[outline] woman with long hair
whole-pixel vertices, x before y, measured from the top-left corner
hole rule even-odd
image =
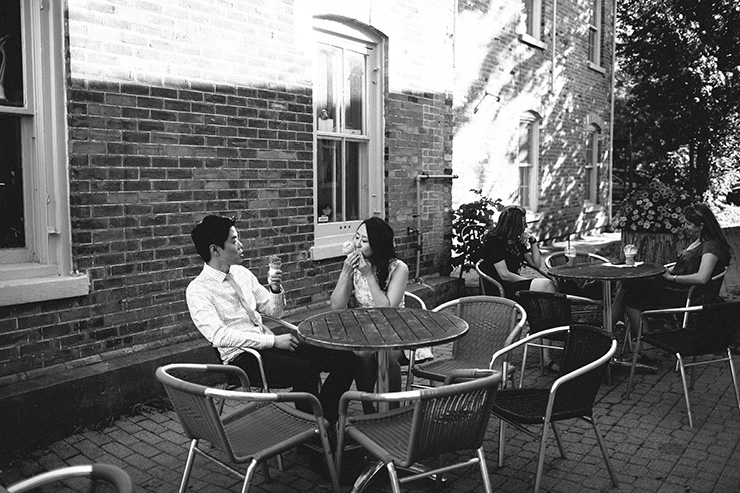
[[[615,310],[618,318],[621,311],[621,305],[634,330],[638,327],[641,312],[647,309],[684,307],[689,289],[693,286],[701,286],[694,291],[694,303],[710,303],[716,301],[718,290],[712,291],[709,283],[712,277],[724,271],[731,259],[731,248],[714,214],[705,203],[694,203],[684,211],[684,222],[686,231],[695,238],[685,249],[680,252],[673,267],[666,270],[662,277],[644,280],[624,281],[615,298]]]
[[[331,307],[335,310],[346,308],[353,294],[358,306],[363,307],[398,307],[403,305],[409,270],[407,265],[396,257],[393,228],[380,217],[372,217],[360,223],[353,240],[353,250],[347,255],[337,283],[331,295]],[[377,353],[372,351],[361,351],[356,353],[360,362],[355,378],[356,386],[359,391],[373,392],[377,375]],[[390,353],[389,381],[390,391],[401,391],[401,378],[400,361],[405,358],[402,351],[397,350]],[[375,412],[372,403],[362,403],[365,413]]]
[[[499,215],[496,225],[486,237],[484,241],[481,268],[484,272],[501,283],[504,288],[504,297],[515,300],[515,292],[521,290],[528,290],[546,292],[557,292],[555,282],[547,278],[526,278],[520,274],[521,267],[526,264],[538,269],[542,266],[542,257],[536,239],[526,231],[526,211],[520,206],[506,206]]]

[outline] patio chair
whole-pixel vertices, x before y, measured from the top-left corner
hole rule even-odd
[[[411,369],[418,359],[427,360],[433,358],[432,347],[426,347],[406,352],[408,359],[408,365],[406,370],[406,383],[405,390],[410,390],[413,384],[414,377]],[[408,308],[418,308],[426,310],[427,308],[426,303],[419,297],[411,292],[405,291],[404,294],[404,306]],[[420,358],[416,356],[420,354]]]
[[[43,486],[55,485],[55,488],[67,487],[74,491],[83,491],[93,493],[134,493],[133,484],[128,474],[122,469],[114,465],[102,464],[94,464],[63,467],[42,473],[4,488],[0,485],[0,492],[17,493],[36,491]]]
[[[530,335],[547,329],[568,326],[574,323],[583,324],[584,320],[581,313],[578,309],[598,302],[585,298],[557,293],[549,293],[523,290],[516,293],[520,300],[527,314],[528,330],[525,335]],[[526,344],[523,351],[521,379],[523,380],[524,375],[523,371],[526,366],[528,351],[529,347],[536,347],[540,349],[540,366],[541,374],[544,374],[544,357],[542,352],[544,348],[559,350],[563,349],[561,345],[554,345],[549,343],[542,342]],[[547,339],[551,341],[565,342],[566,334],[556,334],[553,339]],[[593,323],[587,325],[595,325],[600,322],[600,318],[595,318]]]
[[[690,427],[694,427],[688,391],[694,387],[694,367],[701,365],[728,362],[738,408],[740,412],[740,394],[730,346],[734,336],[740,326],[740,302],[733,302],[680,308],[656,310],[646,310],[641,314],[626,396],[630,398],[640,346],[643,342],[675,355],[680,373]],[[652,332],[648,333],[644,331],[649,318],[664,315],[689,315],[687,325],[682,324],[675,330]],[[687,384],[685,368],[691,368],[690,382]],[[689,364],[683,360],[688,357],[693,358]]]
[[[579,296],[585,299],[591,300],[591,303],[584,301],[573,307],[574,315],[581,323],[596,325],[598,322],[592,319],[582,317],[581,313],[587,317],[591,314],[601,314],[602,281],[568,281],[562,288],[560,292],[567,294]],[[596,254],[584,252],[576,252],[576,264],[589,263],[609,263],[610,260],[602,256]],[[553,253],[546,258],[544,263],[547,270],[557,266],[566,265],[567,259],[563,251]],[[568,283],[572,283],[572,289],[568,289],[569,285]],[[594,305],[599,305],[597,306],[594,310]]]
[[[485,458],[483,444],[489,420],[494,396],[501,380],[501,373],[484,369],[476,374],[481,377],[470,380],[470,370],[465,373],[466,381],[433,388],[404,392],[377,394],[349,391],[344,393],[340,402],[339,429],[337,452],[337,471],[341,471],[343,447],[348,435],[379,461],[374,464],[370,464],[356,480],[353,491],[362,492],[370,479],[384,467],[388,470],[393,493],[400,493],[400,484],[471,465],[478,464],[486,493],[492,491]],[[411,403],[398,409],[365,416],[348,416],[348,407],[351,401],[358,401]],[[462,462],[419,471],[414,465],[419,461],[438,458],[441,454],[473,450],[473,456]],[[411,475],[399,478],[397,468],[411,470]],[[452,374],[447,382],[455,382],[456,375]]]
[[[439,358],[423,363],[415,364],[411,369],[415,379],[427,379],[431,382],[442,382],[455,370],[475,368],[480,369],[495,369],[503,372],[505,380],[510,379],[514,384],[516,368],[508,360],[504,361],[496,368],[490,366],[492,354],[501,348],[517,340],[527,319],[526,311],[517,303],[506,298],[490,296],[469,296],[446,302],[432,311],[446,311],[463,319],[469,324],[468,332],[453,343],[450,357]]]
[[[339,493],[339,486],[328,437],[328,422],[324,419],[321,406],[317,398],[311,394],[299,392],[282,393],[230,391],[206,386],[174,376],[173,372],[195,378],[208,373],[231,373],[238,376],[245,389],[249,387],[248,377],[240,368],[228,365],[172,364],[156,369],[156,377],[164,386],[186,435],[191,441],[179,493],[186,491],[196,455],[201,455],[222,466],[243,479],[242,493],[248,491],[256,467],[268,459],[319,437],[331,478],[334,491]],[[220,416],[214,399],[224,399],[244,404],[229,414]],[[287,404],[301,401],[310,404],[314,414],[304,413]],[[207,440],[219,452],[218,456],[199,446],[200,440]],[[247,472],[243,475],[229,464],[248,464]]]
[[[498,281],[481,270],[480,266],[483,260],[479,260],[475,265],[475,269],[479,277],[479,282],[480,294],[493,296],[504,297],[504,288]]]
[[[710,281],[704,285],[693,285],[688,289],[686,300],[684,307],[689,307],[693,305],[704,304],[711,304],[717,302],[722,285],[729,267],[725,267],[723,271],[711,277]],[[689,313],[684,313],[682,326],[686,327],[688,322]],[[675,266],[675,262],[663,265],[667,270]]]
[[[567,459],[555,422],[579,418],[591,423],[613,484],[618,487],[618,480],[610,462],[607,450],[593,414],[593,405],[608,365],[616,351],[617,343],[612,334],[595,327],[575,324],[567,328],[548,329],[528,336],[494,354],[493,361],[506,358],[508,353],[539,338],[551,338],[560,333],[567,333],[559,377],[549,387],[535,388],[501,389],[496,396],[492,413],[500,419],[499,436],[499,467],[503,467],[505,436],[505,423],[509,423],[533,437],[538,437],[525,425],[542,425],[534,492],[540,491],[549,427],[551,426],[562,457]]]

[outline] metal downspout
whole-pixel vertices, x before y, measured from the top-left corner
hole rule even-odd
[[[616,51],[616,36],[617,8],[618,0],[613,0],[613,19],[612,52],[611,90],[610,107],[610,142],[609,165],[608,205],[608,213],[607,224],[611,227],[611,220],[613,216],[613,195],[614,151],[614,120],[616,73],[617,66]]]

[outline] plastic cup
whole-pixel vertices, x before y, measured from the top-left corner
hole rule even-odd
[[[632,244],[627,244],[623,249],[625,256],[625,265],[635,265],[635,256],[637,252],[636,246]]]
[[[272,277],[281,269],[282,261],[278,256],[274,255],[269,258],[269,264],[268,279]]]
[[[576,265],[576,259],[577,253],[575,247],[571,246],[570,246],[565,249],[565,254],[567,261],[565,266],[572,267]]]

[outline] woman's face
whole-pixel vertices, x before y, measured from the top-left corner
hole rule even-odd
[[[702,224],[701,223],[697,224],[694,223],[689,220],[685,217],[684,218],[685,228],[689,234],[697,236],[701,233],[702,228]]]
[[[360,251],[366,259],[371,257],[373,252],[372,251],[367,234],[367,230],[365,224],[361,224],[358,228],[355,234],[354,241],[355,249]]]

